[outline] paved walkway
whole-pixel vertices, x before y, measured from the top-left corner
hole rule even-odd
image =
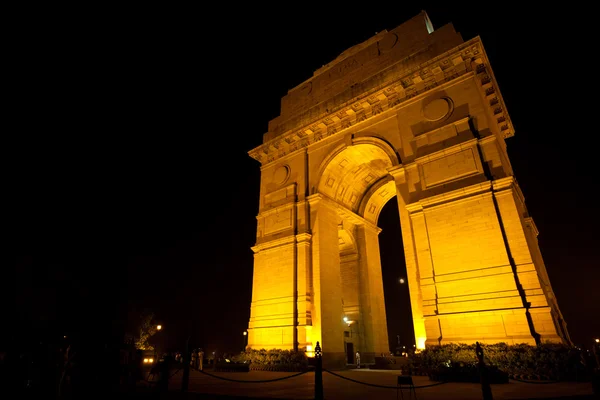
[[[262,381],[282,378],[294,375],[294,373],[253,371],[244,373],[205,371],[220,378],[218,378],[194,370],[190,371],[189,394],[185,397],[191,399],[194,393],[205,394],[198,398],[212,398],[205,395],[210,393],[216,399],[301,399],[314,399],[314,372],[309,372],[292,378],[263,383],[251,381]],[[342,399],[353,400],[382,399],[380,400],[402,398],[395,388],[399,371],[357,369],[353,370],[334,371],[337,376],[324,372],[323,377],[324,396],[326,400]],[[497,384],[491,385],[494,400],[525,399],[593,399],[591,383],[568,383],[564,382],[547,384],[522,383],[511,380],[509,384]],[[416,398],[420,400],[454,399],[469,400],[482,400],[481,385],[468,383],[449,383],[421,388],[417,387],[436,384],[427,377],[416,376],[412,378],[416,388]],[[180,391],[182,374],[180,371],[172,377],[169,383],[169,390]],[[403,392],[405,400],[411,399],[407,389]],[[233,382],[224,379],[240,380],[245,382]],[[358,383],[353,381],[365,382],[369,385]],[[385,386],[390,388],[376,387]]]

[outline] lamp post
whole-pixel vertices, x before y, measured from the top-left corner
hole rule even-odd
[[[403,351],[403,349],[401,345],[401,341],[400,334],[397,334],[397,345],[395,353],[397,356],[402,355]],[[400,277],[398,280],[398,282],[402,285],[404,285],[406,281],[404,277]]]
[[[245,351],[246,347],[246,340],[248,332],[246,331],[244,331],[243,334],[243,351]]]
[[[593,393],[596,395],[600,394],[600,361],[599,357],[600,347],[600,338],[595,338],[594,341],[593,351],[596,362],[596,366],[593,370],[592,375],[592,383]]]
[[[160,336],[154,336],[153,342],[155,343],[154,350],[154,354],[157,359],[159,359],[162,353],[164,341],[162,335],[158,335]],[[162,330],[162,324],[158,324],[154,326],[154,332],[149,336],[152,336],[158,334],[158,332]]]

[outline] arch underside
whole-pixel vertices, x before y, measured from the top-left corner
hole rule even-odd
[[[363,143],[346,147],[332,158],[324,169],[318,187],[318,192],[334,201],[348,210],[362,217],[376,225],[379,214],[384,205],[397,194],[393,180],[388,171],[394,164],[388,153],[380,147],[372,144]]]

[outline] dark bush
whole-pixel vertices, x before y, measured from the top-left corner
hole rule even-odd
[[[250,370],[279,371],[298,372],[308,370],[308,359],[306,355],[303,351],[298,351],[278,349],[267,350],[263,349],[257,350],[251,349],[234,356],[232,361],[249,364]]]
[[[440,366],[431,370],[429,374],[430,379],[435,381],[456,382],[467,382],[476,383],[480,382],[480,373],[477,363],[466,364],[461,362],[451,362],[451,363]],[[487,366],[487,371],[489,383],[496,384],[508,383],[509,378],[508,373],[504,372],[493,366]]]
[[[537,346],[524,344],[510,345],[503,343],[482,345],[486,364],[506,373],[511,377],[523,379],[541,379],[571,381],[589,380],[585,368],[581,361],[582,351],[575,347],[563,344],[547,343]],[[452,363],[462,363],[468,365],[477,363],[474,344],[447,344],[439,346],[429,346],[419,354],[414,355],[413,364],[418,368],[429,373]]]

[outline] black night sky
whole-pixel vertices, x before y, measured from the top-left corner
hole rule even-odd
[[[596,69],[589,57],[592,27],[583,23],[580,9],[520,9],[513,7],[447,2],[445,7],[398,2],[393,5],[340,3],[316,10],[308,3],[291,3],[274,8],[251,4],[189,9],[162,8],[70,10],[28,10],[8,38],[14,45],[14,75],[4,77],[17,89],[9,100],[2,139],[4,164],[3,185],[6,263],[2,280],[6,309],[3,318],[2,340],[16,341],[42,332],[120,334],[143,309],[153,310],[164,325],[169,347],[180,349],[189,326],[193,327],[193,345],[227,351],[240,350],[249,318],[257,211],[260,165],[246,153],[261,144],[269,120],[278,115],[280,98],[344,50],[385,29],[390,30],[425,9],[436,28],[452,21],[465,40],[481,36],[517,134],[507,141],[510,158],[530,212],[540,231],[539,241],[553,287],[574,342],[587,346],[600,332],[598,226],[600,222],[597,195],[597,114],[593,91]],[[400,334],[404,343],[412,344],[407,285],[398,285],[403,266],[398,226],[394,227],[394,204],[389,203],[380,218],[382,258],[390,335]]]

